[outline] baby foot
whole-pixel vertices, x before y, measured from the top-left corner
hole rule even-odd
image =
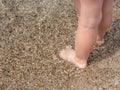
[[[75,57],[75,52],[72,48],[72,46],[66,46],[66,49],[61,50],[59,54],[60,58],[61,58],[68,61],[69,62],[75,65],[76,67],[81,68],[85,68],[87,65],[87,60],[80,60]]]

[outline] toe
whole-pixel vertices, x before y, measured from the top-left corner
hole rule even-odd
[[[60,58],[65,59],[66,59],[65,49],[64,51],[64,49],[60,51],[59,56]]]

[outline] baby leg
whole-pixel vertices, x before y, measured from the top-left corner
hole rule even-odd
[[[98,44],[100,45],[104,44],[104,39],[103,38],[105,34],[110,26],[112,22],[112,16],[113,12],[112,14],[113,4],[114,0],[105,0],[103,1],[102,12],[102,19],[99,26],[98,30],[97,43]]]
[[[101,23],[102,14],[102,10],[103,0],[80,0],[81,6],[80,12],[81,14],[79,18],[78,19],[78,26],[75,39],[75,52],[77,59],[78,57],[81,62],[81,60],[85,62],[86,62],[89,56],[89,55],[93,48],[94,43],[95,44],[97,36],[97,32],[100,21]]]
[[[76,32],[75,41],[75,50],[74,50],[70,47],[68,47],[60,52],[59,56],[63,59],[68,61],[72,63],[78,67],[81,68],[85,68],[87,65],[87,60],[91,51],[92,51],[93,46],[96,41],[97,36],[97,32],[98,26],[101,20],[102,15],[101,11],[102,13],[102,8],[103,0],[79,0],[81,4],[81,7],[79,13],[80,11],[80,17],[78,17],[78,27]]]

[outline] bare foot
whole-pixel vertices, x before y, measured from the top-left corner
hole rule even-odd
[[[73,64],[77,67],[80,68],[85,68],[87,65],[87,60],[80,60],[75,57],[75,52],[72,48],[72,46],[66,46],[66,49],[61,50],[59,54],[60,58],[61,58]]]

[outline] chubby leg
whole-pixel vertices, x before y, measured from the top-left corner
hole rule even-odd
[[[98,45],[100,45],[104,44],[104,39],[103,38],[105,34],[110,26],[112,22],[112,18],[113,12],[112,14],[113,9],[112,11],[113,7],[113,4],[114,0],[105,0],[103,1],[102,12],[102,19],[99,26],[98,31],[97,41]]]
[[[71,62],[77,66],[77,67],[81,68],[85,68],[87,65],[87,60],[91,51],[92,51],[93,45],[95,44],[97,36],[97,33],[98,27],[102,17],[102,8],[103,0],[79,0],[81,5],[80,12],[80,17],[78,19],[78,27],[76,32],[75,41],[75,50],[74,50],[69,47],[68,47],[64,50],[60,52],[60,57]]]
[[[102,10],[103,0],[80,0],[81,4],[81,9],[80,13],[81,13],[80,17],[78,19],[78,25],[75,41],[75,49],[76,57],[79,58],[79,61],[83,61],[86,62],[89,56],[89,55],[93,48],[94,43],[95,44],[97,36],[97,32],[100,21],[101,23],[102,14]]]
[[[101,46],[103,43],[104,45],[104,39],[103,38],[105,34],[108,30],[108,29],[110,26],[112,22],[112,18],[113,12],[112,14],[113,4],[114,0],[105,0],[103,1],[102,12],[102,19],[99,26],[98,31],[97,39],[96,44],[96,45]],[[80,4],[80,0],[73,0],[75,9],[77,14],[78,18],[80,17],[80,11],[81,5]]]

